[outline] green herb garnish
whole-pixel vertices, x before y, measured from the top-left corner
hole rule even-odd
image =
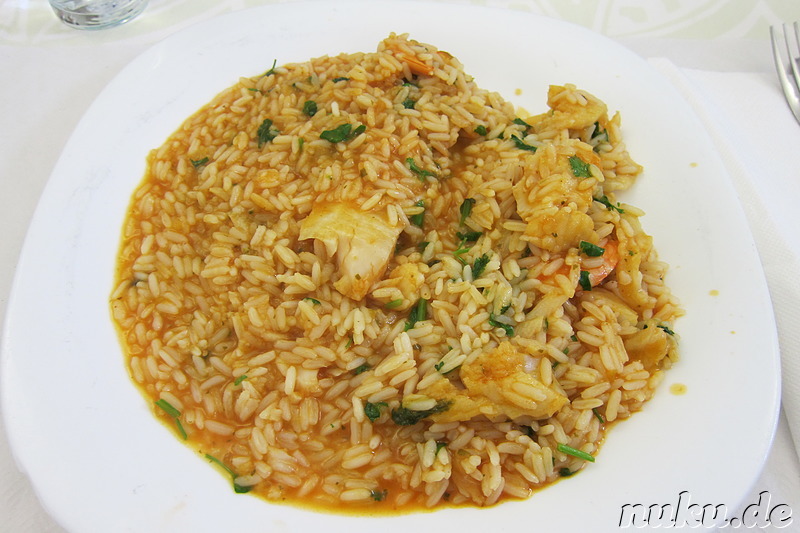
[[[560,442],[557,446],[558,451],[590,462],[595,462],[595,458],[590,454],[561,443]]]
[[[155,402],[155,405],[162,409],[166,414],[172,418],[177,418],[181,416],[181,412],[167,401],[163,399],[160,399]]]
[[[240,385],[243,381],[247,379],[248,376],[244,374],[235,379],[234,384],[236,386]]]
[[[665,325],[657,325],[657,327],[663,330],[668,334],[672,336],[674,336],[675,332]]]
[[[421,254],[424,251],[430,243],[429,241],[421,241],[421,242],[417,244],[417,248]]]
[[[272,67],[263,75],[264,77],[273,75],[274,73],[275,75],[275,70],[277,62],[277,60],[276,58],[273,62]]]
[[[240,494],[249,492],[253,487],[240,485],[234,480],[237,478],[237,474],[228,466],[224,463],[215,457],[209,454],[205,454],[205,458],[210,461],[214,463],[223,469],[227,473],[232,477],[234,490],[235,492]]]
[[[487,265],[490,259],[489,255],[486,253],[475,259],[472,267],[472,271],[473,279],[477,279],[484,272]]]
[[[569,477],[573,475],[574,473],[567,468],[565,467],[566,468],[561,468],[559,471],[559,475],[562,477]]]
[[[511,135],[511,140],[515,143],[516,148],[532,152],[536,152],[537,147],[530,145],[526,143],[521,139],[515,135]]]
[[[507,337],[513,337],[515,333],[514,327],[508,324],[503,323],[496,320],[494,313],[490,313],[490,317],[488,321],[489,325],[495,328],[499,328],[503,329]]]
[[[598,257],[603,255],[605,249],[597,245],[581,240],[579,243],[580,252],[590,257]]]
[[[353,369],[351,372],[354,376],[362,373],[370,369],[372,367],[367,363],[365,363]]]
[[[448,442],[438,441],[436,443],[436,448],[435,455],[438,455],[439,451],[447,446]]]
[[[187,439],[187,434],[180,420],[181,412],[167,401],[163,399],[160,399],[155,402],[155,405],[161,409],[171,418],[172,418],[181,437],[185,440]]]
[[[485,136],[488,134],[487,128],[483,125],[478,125],[474,130],[474,132],[478,134],[478,135]]]
[[[372,403],[367,402],[364,407],[364,412],[368,419],[373,422],[379,418],[381,414],[380,409],[382,407],[386,407],[389,405],[385,402]]]
[[[595,129],[591,136],[591,141],[597,141],[593,149],[596,153],[600,144],[609,142],[609,138],[607,130],[602,129],[598,122],[594,122]]]
[[[575,177],[579,177],[584,178],[591,177],[591,173],[589,164],[585,162],[577,156],[569,156],[569,162],[572,172]]]
[[[456,232],[456,237],[460,240],[462,244],[469,242],[475,242],[479,239],[483,232],[477,231],[469,231],[467,232]]]
[[[209,162],[209,158],[208,157],[204,157],[204,158],[197,160],[193,160],[189,159],[194,168],[198,168],[205,165]]]
[[[312,118],[318,111],[318,107],[315,101],[309,100],[304,103],[303,108],[303,113]]]
[[[258,144],[258,148],[260,148],[265,144],[273,140],[280,132],[272,127],[274,122],[270,119],[265,119],[259,127],[257,131]]]
[[[581,270],[580,273],[578,282],[583,290],[590,291],[592,288],[591,282],[589,278],[589,272]]]
[[[513,122],[515,124],[524,126],[526,133],[531,127],[532,126],[520,118],[515,118]]]
[[[403,301],[403,299],[396,299],[385,304],[385,307],[389,309],[393,309],[398,307],[402,305]]]
[[[408,98],[404,100],[402,104],[405,109],[414,109],[414,108],[416,101],[412,99]]]
[[[423,228],[424,223],[425,205],[423,200],[419,200],[413,205],[415,206],[423,208],[422,212],[416,214],[409,217],[409,221],[416,226],[420,228]]]
[[[337,77],[332,80],[335,84],[336,83],[340,81],[349,81],[350,78],[349,77],[345,77],[341,76],[343,77]]]
[[[406,158],[406,163],[411,171],[424,183],[426,177],[430,177],[437,178],[436,174],[430,171],[420,168],[415,162],[413,158],[409,157],[410,158]]]
[[[605,423],[606,421],[597,408],[593,408],[592,411],[594,415],[599,421],[601,423]]]
[[[302,300],[308,301],[315,305],[321,305],[321,302],[318,300],[314,298],[310,297],[306,297]]]
[[[604,195],[600,198],[593,198],[593,200],[602,204],[609,210],[614,210],[621,214],[625,213],[624,209],[619,207],[619,202],[615,205],[611,203],[606,195]]]
[[[472,198],[466,198],[462,203],[459,208],[461,217],[460,220],[460,224],[464,224],[466,220],[470,215],[474,205],[476,204],[476,200]]]
[[[462,246],[453,252],[453,253],[456,259],[457,260],[463,265],[467,265],[466,261],[460,256],[468,252],[471,248],[471,246],[466,247]]]
[[[321,138],[335,144],[336,143],[343,142],[354,138],[362,133],[366,130],[366,126],[362,124],[354,129],[352,125],[348,123],[345,123],[332,130],[325,130],[320,135]]]
[[[407,331],[416,326],[416,322],[426,320],[427,316],[427,300],[421,298],[413,305],[405,326],[404,331]]]
[[[413,411],[401,406],[392,410],[391,416],[393,421],[398,425],[407,426],[414,425],[426,417],[446,411],[450,406],[452,402],[443,400],[437,402],[433,408],[421,411]]]
[[[386,489],[382,490],[382,491],[374,489],[370,491],[370,495],[373,500],[378,502],[382,501],[386,498],[388,494],[388,490]]]

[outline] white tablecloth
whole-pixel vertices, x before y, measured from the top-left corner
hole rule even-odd
[[[781,258],[797,261],[800,244],[800,215],[795,207],[800,203],[800,180],[795,153],[800,146],[800,128],[782,102],[770,55],[767,30],[769,24],[800,19],[799,0],[692,0],[592,1],[454,0],[450,3],[476,3],[543,14],[576,22],[605,34],[652,61],[696,109],[723,155],[751,222],[768,275],[776,308],[789,311],[778,316],[784,358],[790,350],[800,362],[792,313],[800,285]],[[61,26],[43,0],[0,0],[0,253],[0,320],[4,315],[17,257],[40,193],[70,133],[93,99],[125,64],[151,44],[184,27],[217,14],[270,2],[253,0],[152,0],[142,17],[124,26],[100,32],[80,32]],[[38,502],[29,481],[16,469],[3,430],[0,426],[0,532],[63,532]],[[756,502],[761,491],[770,491],[773,504],[784,503],[800,514],[800,460],[783,410],[771,454],[744,505]],[[799,419],[800,387],[795,373],[791,400],[785,400],[786,412]],[[762,220],[759,206],[769,206],[772,216]],[[768,235],[776,226],[792,230],[777,231],[777,244]],[[795,516],[793,525],[785,530],[800,530],[800,516]],[[793,425],[795,439],[800,445],[800,427]],[[746,135],[746,150],[742,150],[742,135]]]

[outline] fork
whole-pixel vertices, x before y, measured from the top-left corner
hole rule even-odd
[[[798,94],[800,91],[800,73],[798,70],[798,55],[796,51],[800,46],[800,30],[797,20],[792,25],[794,32],[794,47],[790,47],[790,39],[786,24],[782,25],[783,42],[785,46],[791,68],[792,80],[790,77],[779,48],[779,43],[780,37],[778,36],[774,26],[770,26],[770,32],[773,55],[779,79],[787,102],[797,121],[800,122],[800,98]]]

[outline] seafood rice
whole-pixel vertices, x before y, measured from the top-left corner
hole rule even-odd
[[[682,312],[664,282],[666,269],[640,223],[642,211],[615,198],[643,171],[624,148],[619,114],[610,114],[602,100],[569,84],[550,86],[546,112],[530,117],[495,93],[479,88],[455,57],[402,35],[389,35],[373,53],[345,54],[270,68],[221,92],[148,156],[147,174],[133,195],[124,226],[111,305],[131,376],[159,419],[232,481],[232,490],[335,512],[412,510],[451,505],[487,506],[508,498],[519,499],[594,462],[608,427],[643,408],[677,355],[673,321]]]

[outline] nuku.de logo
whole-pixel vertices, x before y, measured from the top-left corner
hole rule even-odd
[[[712,528],[727,529],[772,527],[778,529],[787,527],[793,523],[791,506],[781,503],[772,506],[772,495],[767,491],[759,492],[758,501],[746,506],[739,516],[728,517],[728,510],[726,504],[705,504],[691,503],[691,494],[687,491],[682,491],[678,495],[676,504],[622,504],[618,526],[622,528],[662,528],[667,529],[690,528]]]

